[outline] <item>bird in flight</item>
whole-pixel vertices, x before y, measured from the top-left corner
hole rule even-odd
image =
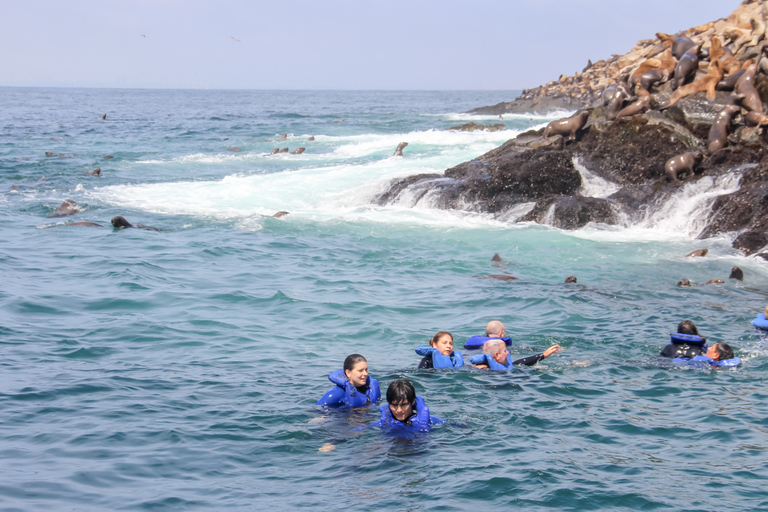
[[[141,33],[141,37],[146,38],[146,35],[142,34]]]
[[[236,37],[231,36],[231,37],[233,40],[233,41],[237,42],[241,42],[240,40],[235,38]]]

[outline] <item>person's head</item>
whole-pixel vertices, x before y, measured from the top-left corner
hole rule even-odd
[[[768,305],[767,305],[764,311],[764,315],[767,319],[768,317]]]
[[[368,368],[367,361],[361,354],[352,354],[345,359],[343,368],[347,378],[354,387],[361,387],[366,385],[368,377]]]
[[[483,353],[488,354],[498,363],[503,365],[506,364],[506,360],[509,353],[503,340],[497,339],[492,339],[484,343],[483,348]]]
[[[486,327],[486,337],[503,337],[506,335],[504,323],[495,320],[488,323]]]
[[[698,331],[696,327],[692,321],[688,320],[684,320],[679,323],[677,332],[681,334],[695,335],[699,335]]]
[[[450,355],[453,351],[453,338],[450,332],[440,331],[430,340],[430,345],[434,348],[438,350],[441,354],[446,356]]]
[[[415,390],[412,384],[407,380],[396,380],[391,383],[387,390],[386,396],[389,408],[393,418],[399,421],[405,421],[413,414],[415,406],[416,396]]]
[[[717,361],[730,359],[734,359],[734,354],[732,349],[729,344],[720,342],[722,343],[716,343],[709,347],[706,353],[706,356]]]

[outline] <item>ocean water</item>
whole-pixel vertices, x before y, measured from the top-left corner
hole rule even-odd
[[[513,98],[516,92],[170,91],[0,88],[0,511],[342,509],[445,511],[476,509],[742,511],[768,508],[768,408],[766,339],[749,324],[768,302],[768,265],[740,255],[729,246],[733,236],[696,241],[713,198],[739,187],[739,171],[686,186],[641,220],[568,232],[500,217],[434,209],[427,195],[382,208],[370,202],[394,178],[442,170],[480,155],[527,129],[540,127],[558,116],[466,116],[459,112]],[[364,426],[379,417],[377,408],[323,411],[312,404],[332,386],[326,377],[355,352],[364,354],[383,391],[393,379],[409,378],[432,412],[448,421],[431,432],[404,439]],[[508,372],[416,370],[416,352],[438,329],[453,332],[458,348],[493,319],[503,320],[521,358],[558,342],[565,350],[534,366]],[[727,341],[744,361],[740,368],[715,371],[676,366],[656,356],[682,319],[692,319],[709,341]],[[502,132],[452,133],[444,129],[469,121],[506,124]],[[613,187],[583,169],[585,195],[608,196]],[[117,215],[161,230],[113,230],[108,221]],[[71,217],[47,218],[67,198],[81,208]],[[719,277],[724,283],[679,289],[675,282],[684,277],[700,283]],[[268,155],[276,147],[307,148],[302,155]],[[745,270],[744,282],[727,279],[734,264]],[[514,274],[518,282],[482,278],[488,274]],[[683,257],[699,247],[711,250],[706,258]],[[391,156],[398,142],[410,142],[402,157]],[[103,227],[69,226],[67,222],[96,222]],[[506,261],[499,267],[490,262],[495,252]],[[577,275],[579,284],[563,284],[567,275]]]

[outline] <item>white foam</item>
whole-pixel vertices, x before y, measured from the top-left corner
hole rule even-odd
[[[543,122],[547,123],[553,120],[570,117],[576,112],[563,109],[542,114],[536,113],[508,113],[502,114],[504,121],[528,121]],[[475,122],[482,121],[486,122],[491,121],[500,121],[498,114],[479,114],[457,113],[448,113],[444,114],[431,114],[430,116],[440,117],[448,121],[462,122],[464,123],[472,121]]]
[[[578,191],[578,194],[584,197],[603,198],[607,197],[621,189],[619,186],[596,175],[589,171],[580,161],[577,156],[573,160],[574,167],[578,170],[582,178],[582,185]]]

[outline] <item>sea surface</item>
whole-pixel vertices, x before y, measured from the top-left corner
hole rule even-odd
[[[406,199],[386,208],[371,203],[393,178],[438,172],[483,154],[523,131],[544,126],[559,115],[469,116],[460,112],[514,98],[517,91],[420,92],[131,90],[0,88],[0,511],[329,510],[569,510],[755,511],[768,509],[768,351],[765,338],[749,324],[768,302],[768,262],[743,257],[729,245],[735,235],[697,241],[713,198],[738,188],[739,173],[683,186],[677,196],[639,222],[569,231],[486,215],[434,209],[428,197]],[[431,432],[403,438],[365,426],[380,417],[376,407],[348,411],[320,409],[313,403],[332,386],[327,377],[352,353],[363,353],[383,390],[400,377],[411,380],[434,414],[448,421]],[[515,356],[532,355],[557,342],[565,350],[534,366],[506,372],[418,370],[415,349],[441,329],[453,332],[457,348],[494,318],[505,322]],[[741,367],[716,371],[675,365],[657,355],[681,320],[691,319],[711,342],[728,341],[743,360]],[[445,129],[469,121],[506,124],[501,132],[450,132]],[[607,196],[612,186],[584,171],[586,195]],[[110,219],[116,215],[160,230],[111,228]],[[74,216],[48,218],[68,198],[80,205]],[[684,277],[700,283],[719,277],[726,283],[684,288],[675,286]],[[744,282],[727,279],[734,264],[744,269]],[[304,154],[269,153],[283,147],[306,147]],[[711,250],[705,258],[684,257],[700,247]],[[517,282],[483,278],[490,274],[514,275]],[[401,158],[392,155],[399,142],[410,142]],[[70,226],[69,222],[94,222],[103,226]],[[577,275],[578,284],[563,284],[567,275]],[[505,260],[499,267],[491,263],[495,252]]]

